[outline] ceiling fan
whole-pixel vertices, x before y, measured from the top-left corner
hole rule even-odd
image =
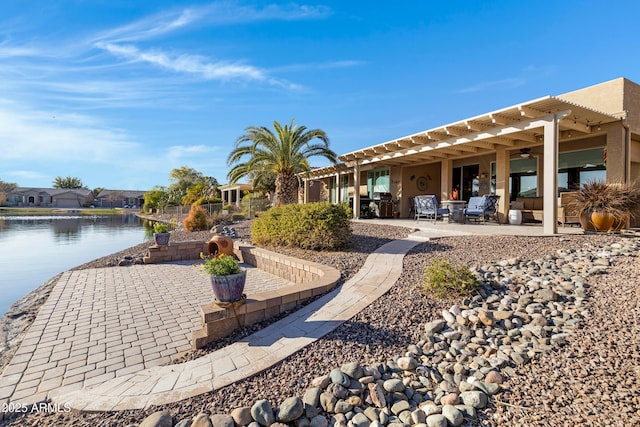
[[[531,148],[521,148],[518,152],[514,152],[511,157],[514,158],[518,158],[529,159],[533,157],[533,155],[531,151]]]

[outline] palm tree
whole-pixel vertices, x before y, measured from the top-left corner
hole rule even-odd
[[[53,182],[53,188],[62,189],[81,189],[86,188],[82,182],[79,178],[69,176],[64,178],[58,175]]]
[[[268,172],[275,173],[275,205],[296,203],[299,184],[297,174],[310,171],[309,158],[315,156],[323,156],[333,163],[337,162],[337,155],[328,147],[329,140],[325,132],[320,129],[307,130],[306,126],[294,126],[293,118],[290,124],[283,126],[274,120],[275,135],[270,129],[263,127],[246,127],[245,134],[236,141],[234,150],[230,153],[227,161],[229,165],[237,163],[228,173],[229,182],[234,183],[244,177],[250,177],[255,174],[263,175]],[[311,143],[315,138],[321,142]],[[246,158],[245,162],[239,163]]]

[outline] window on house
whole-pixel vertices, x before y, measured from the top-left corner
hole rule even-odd
[[[349,183],[349,179],[348,175],[340,175],[339,182],[340,190],[338,194],[337,177],[329,177],[329,199],[330,203],[341,203],[349,201],[348,187]]]
[[[383,169],[368,171],[368,178],[367,182],[368,194],[370,198],[374,198],[374,193],[390,193],[390,184],[389,169]]]
[[[344,203],[348,203],[349,199],[349,176],[347,175],[341,175],[340,178],[340,194],[341,202]]]
[[[490,183],[490,193],[492,194],[496,194],[496,162],[491,162],[490,165],[491,176]]]
[[[559,166],[558,175],[558,192],[574,191],[582,187],[586,182],[595,181],[605,182],[606,178],[606,171],[605,148],[600,148],[562,153],[559,154],[558,162]]]
[[[510,196],[510,200],[512,201],[516,199],[516,197],[536,197],[538,194],[537,157],[532,158],[522,159],[514,159],[510,161],[510,176],[509,180]]]

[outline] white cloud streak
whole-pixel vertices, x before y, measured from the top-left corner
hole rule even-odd
[[[118,43],[148,40],[195,25],[224,25],[271,20],[283,20],[288,21],[326,18],[332,13],[331,9],[325,6],[298,5],[294,3],[287,5],[279,5],[273,4],[262,7],[252,5],[244,6],[235,1],[219,1],[205,5],[161,13],[103,32],[91,40],[92,44],[107,43]]]
[[[107,44],[100,47],[113,54],[137,62],[146,62],[167,70],[183,73],[197,74],[208,80],[227,80],[240,79],[262,81],[268,80],[265,72],[255,67],[248,65],[220,62],[213,63],[207,62],[206,58],[196,55],[183,54],[172,56],[160,51],[143,51],[132,45],[123,45]]]
[[[121,131],[109,128],[90,117],[81,115],[69,114],[63,115],[23,108],[15,103],[0,101],[0,126],[3,130],[0,136],[0,144],[3,148],[0,152],[0,160],[29,159],[36,161],[45,160],[59,162],[105,163],[120,158],[123,152],[136,148],[137,144],[132,141]]]
[[[212,154],[220,150],[220,147],[212,146],[198,145],[190,146],[178,145],[168,147],[166,154],[166,157],[177,160],[194,157],[201,157],[207,155]]]
[[[477,92],[489,90],[497,87],[506,88],[514,88],[522,86],[526,84],[527,80],[525,78],[516,77],[512,78],[509,78],[498,80],[478,83],[472,86],[454,91],[456,93],[462,94],[467,93]]]

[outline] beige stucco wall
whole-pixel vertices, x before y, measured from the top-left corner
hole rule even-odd
[[[633,133],[640,134],[640,85],[624,78],[624,108],[627,113],[627,123]]]
[[[412,198],[417,195],[426,194],[434,194],[440,200],[441,177],[440,174],[440,163],[423,164],[412,166],[404,166],[402,169],[401,179],[402,185],[402,198],[399,208],[401,217],[407,217],[411,208]],[[423,175],[427,180],[427,188],[424,192],[417,188],[417,179]]]
[[[620,77],[616,79],[605,82],[585,88],[560,95],[558,97],[574,103],[616,116],[626,115],[626,121],[633,133],[640,134],[640,85],[625,78]]]
[[[622,78],[612,80],[560,95],[558,97],[582,106],[588,107],[598,111],[614,115],[620,115],[624,113],[624,88],[626,79]]]

